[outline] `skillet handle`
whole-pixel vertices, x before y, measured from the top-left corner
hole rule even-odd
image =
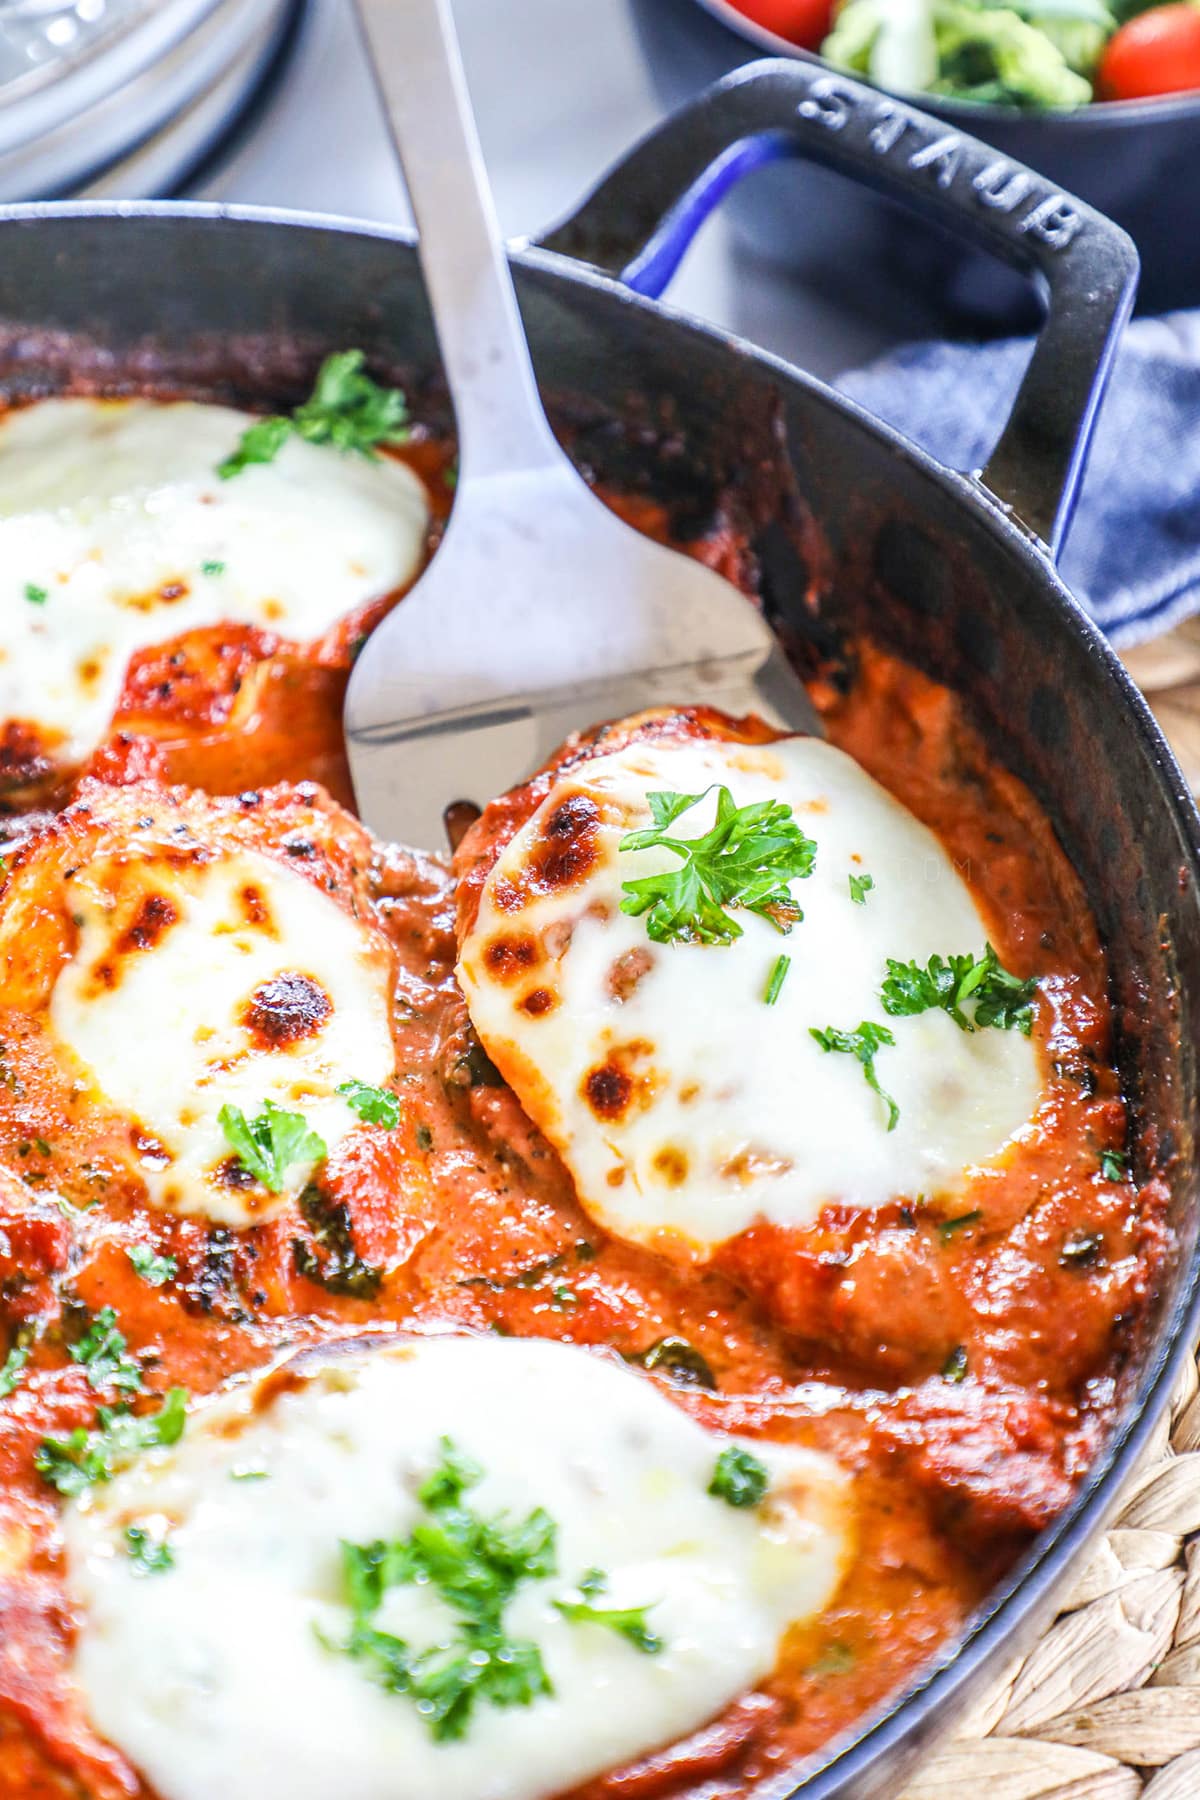
[[[1137,251],[1123,230],[1032,171],[896,98],[816,64],[779,59],[750,64],[708,88],[642,139],[565,220],[540,240],[538,247],[586,263],[655,298],[664,290],[702,222],[731,186],[754,167],[795,156],[846,173],[1040,279],[1049,297],[1047,315],[1007,423],[979,479],[993,497],[1056,554],[1065,535],[1118,336],[1132,306],[1138,275]]]

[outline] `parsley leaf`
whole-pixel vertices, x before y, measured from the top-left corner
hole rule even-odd
[[[791,966],[791,959],[785,955],[780,955],[774,965],[764,995],[765,1005],[775,1005]]]
[[[507,1635],[505,1611],[521,1583],[555,1575],[557,1527],[544,1509],[535,1508],[522,1520],[478,1515],[467,1503],[468,1492],[483,1479],[483,1469],[444,1437],[438,1462],[416,1493],[426,1516],[404,1539],[341,1545],[344,1589],[353,1617],[347,1640],[339,1645],[316,1631],[325,1648],[357,1659],[385,1690],[410,1697],[438,1742],[463,1738],[476,1705],[483,1702],[501,1708],[523,1705],[554,1692],[537,1643]],[[429,1585],[457,1615],[454,1636],[426,1650],[416,1651],[403,1637],[377,1629],[372,1620],[390,1588],[408,1584]],[[551,1602],[571,1622],[599,1624],[618,1633],[645,1654],[655,1654],[664,1646],[646,1622],[647,1607],[605,1607],[594,1603],[608,1585],[604,1572],[593,1568],[578,1582],[577,1597]]]
[[[937,1228],[939,1235],[943,1242],[950,1242],[955,1234],[961,1230],[972,1228],[983,1219],[982,1209],[976,1208],[961,1215],[939,1221]]]
[[[24,597],[29,604],[44,605],[48,599],[48,589],[33,583],[26,583],[24,587]]]
[[[224,561],[216,559],[204,559],[201,564],[201,573],[206,576],[215,578],[224,574],[226,570],[226,565]]]
[[[383,1270],[367,1263],[357,1254],[349,1205],[323,1193],[317,1185],[309,1184],[300,1195],[298,1205],[301,1215],[310,1228],[321,1255],[301,1239],[293,1239],[293,1260],[299,1274],[330,1292],[369,1300],[376,1295],[383,1279]]]
[[[1102,1233],[1084,1231],[1072,1234],[1063,1242],[1059,1255],[1059,1264],[1066,1268],[1084,1269],[1092,1267],[1099,1259],[1104,1249],[1105,1240]]]
[[[597,1606],[594,1598],[606,1590],[609,1578],[600,1569],[590,1569],[580,1581],[577,1590],[585,1597],[577,1601],[555,1598],[552,1603],[562,1616],[572,1623],[589,1623],[603,1626],[616,1632],[645,1654],[658,1654],[664,1647],[664,1640],[648,1627],[645,1615],[650,1608],[646,1605],[625,1608]]]
[[[650,1372],[661,1371],[673,1382],[683,1387],[696,1387],[715,1392],[718,1387],[717,1379],[709,1363],[699,1350],[684,1338],[671,1335],[656,1340],[644,1350],[636,1352],[622,1352],[624,1361],[636,1364]]]
[[[292,421],[285,416],[269,416],[257,420],[244,431],[235,451],[218,466],[217,473],[221,479],[228,479],[252,464],[270,464],[292,433]]]
[[[822,1652],[810,1665],[809,1673],[814,1676],[825,1677],[848,1673],[855,1666],[856,1660],[854,1651],[848,1644],[835,1640],[830,1642]]]
[[[746,1508],[757,1506],[766,1494],[769,1483],[769,1474],[764,1464],[748,1450],[731,1444],[718,1457],[707,1491],[710,1495],[724,1500],[733,1507]]]
[[[831,1026],[823,1029],[810,1028],[810,1035],[825,1052],[835,1052],[853,1055],[861,1065],[868,1084],[888,1108],[888,1132],[894,1130],[900,1117],[899,1108],[893,1097],[880,1085],[875,1068],[875,1056],[880,1048],[895,1045],[895,1039],[889,1028],[864,1020],[854,1031],[845,1032]]]
[[[343,1579],[354,1619],[346,1644],[333,1647],[364,1663],[387,1690],[410,1696],[438,1742],[462,1738],[478,1701],[502,1708],[527,1704],[553,1690],[536,1643],[507,1636],[503,1614],[520,1584],[555,1573],[556,1526],[543,1509],[534,1509],[522,1520],[477,1515],[466,1503],[466,1493],[482,1479],[483,1470],[443,1437],[440,1461],[418,1491],[418,1498],[427,1516],[404,1540],[342,1545]],[[370,1621],[390,1587],[412,1583],[429,1584],[457,1614],[455,1638],[426,1651],[414,1651],[405,1640],[377,1629]]]
[[[1021,980],[1003,968],[989,942],[982,957],[952,955],[947,959],[932,954],[924,968],[914,962],[904,963],[888,958],[888,973],[880,991],[884,1010],[892,1016],[912,1016],[937,1007],[946,1011],[963,1032],[991,1026],[1002,1029],[1015,1028],[1028,1037],[1033,1023],[1033,998],[1037,991],[1037,979]],[[968,998],[975,1001],[973,1017],[962,1010]]]
[[[789,805],[767,800],[738,808],[728,787],[718,785],[716,819],[710,831],[693,839],[670,837],[669,826],[704,799],[706,794],[648,793],[653,826],[624,835],[619,844],[621,852],[664,847],[682,860],[678,869],[622,882],[621,910],[632,917],[646,916],[647,933],[654,942],[730,944],[743,934],[729,907],[740,907],[769,919],[783,934],[804,917],[787,884],[811,875],[817,848],[796,823]]]
[[[1105,1148],[1100,1154],[1100,1169],[1105,1180],[1116,1183],[1123,1182],[1127,1176],[1127,1159],[1124,1153]]]
[[[127,1248],[127,1258],[137,1274],[151,1286],[161,1286],[176,1275],[178,1266],[175,1258],[157,1254],[149,1245],[135,1244]]]
[[[169,1390],[158,1413],[135,1416],[125,1407],[98,1408],[98,1429],[90,1432],[81,1426],[64,1436],[43,1438],[35,1454],[34,1467],[43,1478],[65,1496],[77,1496],[93,1484],[106,1482],[144,1450],[177,1443],[185,1429],[187,1390],[177,1387]]]
[[[298,1163],[313,1164],[327,1156],[327,1147],[319,1135],[311,1130],[302,1114],[285,1111],[268,1098],[260,1114],[248,1122],[240,1106],[222,1105],[218,1118],[226,1139],[244,1168],[270,1192],[282,1192],[287,1170]]]
[[[398,1097],[388,1090],[370,1085],[358,1080],[352,1079],[338,1085],[337,1092],[366,1123],[380,1125],[393,1130],[399,1123],[400,1117],[400,1105]]]
[[[136,1525],[129,1525],[124,1532],[125,1547],[137,1573],[144,1574],[162,1573],[174,1567],[174,1552],[164,1537],[155,1537],[146,1528]]]
[[[259,419],[246,429],[235,451],[219,465],[217,473],[227,480],[251,464],[271,463],[292,434],[314,444],[328,444],[345,452],[355,452],[374,459],[378,444],[397,444],[407,437],[407,405],[402,391],[382,387],[362,371],[365,358],[363,351],[356,349],[328,355],[318,371],[312,395],[288,417],[277,415]]]
[[[854,904],[861,906],[866,904],[866,894],[874,888],[873,877],[869,874],[857,875],[851,872],[848,878],[850,896]]]
[[[113,1387],[125,1393],[137,1393],[143,1386],[141,1366],[136,1359],[127,1355],[127,1341],[117,1326],[117,1315],[112,1307],[106,1306],[96,1314],[87,1331],[75,1343],[68,1346],[68,1354],[73,1361],[84,1366],[89,1384],[94,1389]]]
[[[24,1368],[31,1354],[28,1346],[14,1345],[9,1351],[4,1362],[0,1367],[0,1399],[8,1398],[20,1384]]]

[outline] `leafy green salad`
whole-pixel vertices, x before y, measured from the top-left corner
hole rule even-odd
[[[1099,0],[845,0],[821,46],[821,54],[831,62],[891,90],[940,94],[974,101],[1033,107],[1076,107],[1093,99],[1095,78],[1107,44],[1126,18],[1145,9],[1135,1],[1117,0],[1111,8]]]

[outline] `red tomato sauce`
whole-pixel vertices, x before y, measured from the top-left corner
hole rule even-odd
[[[68,1352],[85,1321],[108,1304],[145,1371],[147,1408],[176,1383],[198,1396],[282,1351],[333,1336],[449,1321],[464,1329],[556,1338],[618,1352],[712,1427],[826,1448],[855,1476],[854,1560],[830,1606],[787,1638],[773,1677],[691,1738],[587,1785],[576,1800],[731,1800],[825,1744],[903,1684],[952,1636],[1033,1534],[1062,1508],[1111,1423],[1117,1377],[1165,1245],[1164,1191],[1101,1170],[1101,1152],[1123,1150],[1127,1120],[1112,1059],[1104,957],[1081,887],[1029,792],[991,760],[950,693],[866,645],[855,691],[825,704],[829,733],[941,837],[980,904],[1005,967],[1041,982],[1035,1037],[1047,1075],[1035,1129],[945,1217],[913,1196],[872,1214],[830,1207],[808,1230],[752,1227],[705,1265],[684,1267],[610,1238],[579,1209],[568,1174],[481,1053],[455,982],[456,888],[447,863],[378,844],[307,780],[348,797],[338,715],[353,644],[387,602],[307,650],[234,630],[164,647],[134,662],[111,736],[91,767],[104,780],[52,826],[44,813],[13,821],[0,915],[23,908],[7,939],[0,1023],[0,1356],[16,1341],[30,1349],[18,1386],[0,1402],[0,1793],[15,1799],[151,1797],[136,1771],[94,1734],[71,1680],[72,1611],[64,1585],[58,1496],[33,1467],[41,1438],[94,1423],[97,1396]],[[292,865],[386,937],[395,978],[393,1025],[404,1117],[399,1131],[358,1131],[321,1178],[373,1283],[370,1292],[335,1291],[328,1244],[297,1208],[240,1232],[155,1210],[127,1156],[122,1123],[79,1101],[47,1049],[45,999],[72,941],[60,876],[100,833],[159,830],[193,815],[216,840],[280,855],[283,838],[310,846]],[[126,1252],[137,1243],[176,1260],[176,1277],[155,1287],[137,1276]],[[437,482],[443,453],[424,445],[413,458]],[[171,793],[168,782],[195,783],[223,800]],[[662,517],[638,502],[637,523],[661,533]],[[527,800],[495,812],[505,830]],[[720,543],[703,552],[717,563],[737,552]]]

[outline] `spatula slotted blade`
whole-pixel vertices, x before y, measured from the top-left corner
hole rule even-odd
[[[387,839],[430,849],[445,849],[444,809],[462,800],[481,804],[527,777],[571,732],[652,707],[711,704],[734,715],[756,712],[785,729],[819,731],[809,696],[785,662],[768,624],[732,585],[693,559],[647,540],[612,515],[566,466],[488,477],[459,492],[449,530],[424,575],[370,638],[355,666],[345,706],[346,737],[357,802],[366,824]]]

